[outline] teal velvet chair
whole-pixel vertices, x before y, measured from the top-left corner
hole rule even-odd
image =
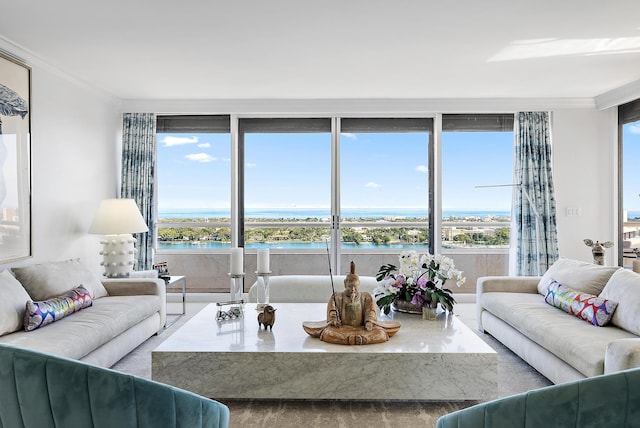
[[[0,428],[47,428],[51,427],[78,428],[102,427],[107,428],[147,427],[160,428],[196,427],[225,428],[229,423],[229,411],[226,406],[213,400],[167,385],[73,360],[15,347],[0,345]]]
[[[546,428],[565,427],[595,428],[606,427],[640,427],[640,368],[624,371],[551,386],[480,404],[442,416],[437,422],[436,428],[540,427]]]

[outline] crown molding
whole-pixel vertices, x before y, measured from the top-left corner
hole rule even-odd
[[[93,92],[116,107],[121,106],[121,100],[113,95],[82,80],[70,73],[60,69],[50,64],[34,53],[23,47],[1,36],[0,37],[0,52],[17,60],[32,68],[32,80],[39,70],[45,71],[63,79],[75,85]]]
[[[193,113],[254,115],[303,114],[345,115],[354,114],[394,114],[419,115],[442,113],[457,113],[506,112],[569,109],[595,109],[594,98],[491,98],[481,99],[477,98],[427,99],[364,99],[230,99],[208,100],[156,100],[150,99],[122,100],[122,112],[148,112],[180,114]]]

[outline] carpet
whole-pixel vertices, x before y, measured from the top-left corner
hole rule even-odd
[[[250,400],[220,400],[231,409],[230,427],[235,428],[276,426],[281,428],[305,427],[310,428],[330,426],[336,428],[383,427],[433,427],[439,416],[476,404],[474,401],[460,401],[456,402],[442,401],[429,402],[395,401],[356,401]],[[477,332],[498,354],[498,389],[494,397],[486,397],[489,400],[551,385],[551,382],[491,336]],[[206,302],[187,303],[187,315],[180,317],[169,315],[169,322],[175,322],[171,326],[160,334],[149,339],[113,366],[113,369],[151,379],[151,351],[207,304]],[[475,303],[458,303],[455,308],[456,316],[476,332]],[[174,303],[170,303],[169,311],[181,309]],[[435,379],[434,382],[446,382],[446,379]]]

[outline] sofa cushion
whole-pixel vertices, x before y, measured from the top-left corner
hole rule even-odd
[[[586,293],[581,292],[562,285],[554,280],[549,284],[547,294],[545,298],[545,302],[568,313],[576,316],[597,326],[604,326],[610,321],[618,303],[613,301]]]
[[[0,336],[22,329],[25,310],[25,303],[31,298],[17,279],[7,270],[0,271]]]
[[[94,301],[92,306],[40,329],[29,332],[19,331],[0,337],[0,343],[23,347],[75,359],[80,359],[134,326],[140,323],[149,317],[157,314],[163,303],[158,295],[140,295],[138,296],[109,296]]]
[[[640,313],[637,308],[640,308],[640,275],[628,269],[620,269],[611,278],[600,295],[600,297],[613,300],[618,301],[618,306],[610,322],[614,325],[634,333],[640,336]]]
[[[61,295],[69,290],[82,285],[88,290],[94,300],[106,296],[108,294],[97,275],[91,272],[77,260],[67,260],[65,261],[51,262],[12,269],[16,277],[21,283],[33,300],[42,301]]]
[[[60,296],[44,301],[27,301],[24,323],[24,327],[25,331],[32,331],[56,321],[92,305],[92,299],[90,294],[82,285],[67,292]]]
[[[549,283],[554,280],[569,288],[594,295],[599,295],[609,279],[619,267],[617,266],[603,266],[565,258],[561,258],[552,265],[542,277],[538,285],[538,290],[539,294],[546,296]]]
[[[595,376],[604,372],[604,361],[606,348],[609,343],[617,339],[638,338],[635,334],[616,327],[611,323],[604,327],[596,328],[577,318],[546,304],[543,297],[538,294],[499,292],[482,294],[480,303],[487,310],[510,325],[531,340],[535,342],[569,364],[585,376]]]

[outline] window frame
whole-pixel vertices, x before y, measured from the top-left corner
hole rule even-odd
[[[158,127],[157,133],[166,133],[166,129],[179,129],[195,133],[207,129],[203,117],[213,117],[230,132],[231,168],[231,222],[219,225],[231,228],[231,247],[239,246],[244,247],[245,222],[244,213],[244,185],[245,153],[243,133],[257,124],[265,124],[272,120],[273,124],[314,122],[330,123],[331,135],[331,230],[332,242],[340,242],[339,230],[341,226],[352,226],[347,223],[339,225],[340,205],[340,138],[342,121],[354,123],[359,120],[366,121],[377,119],[384,123],[390,124],[422,120],[430,121],[428,148],[428,203],[429,253],[442,252],[440,235],[443,227],[441,203],[442,192],[441,183],[441,133],[447,131],[447,119],[453,114],[433,114],[384,116],[380,115],[291,115],[273,116],[224,114],[220,115],[157,115],[165,121],[162,126]],[[479,114],[456,115],[461,119],[467,117],[490,119],[496,122],[495,126],[505,127],[505,117],[510,117],[510,130],[513,130],[513,113]],[[332,252],[334,266],[338,266],[340,254],[353,252],[370,253],[397,253],[398,249],[342,249]],[[481,248],[462,249],[446,249],[448,253],[462,252],[501,253],[509,250]],[[308,249],[282,250],[282,254],[290,251],[314,253],[321,253],[325,251],[317,248]],[[319,226],[312,223],[295,222],[290,225],[296,227]],[[226,249],[214,249],[194,250],[198,252],[226,252]],[[187,223],[164,223],[163,226],[187,226]],[[212,226],[212,223],[193,223],[192,227]],[[273,126],[270,131],[275,132],[279,127]],[[476,121],[476,129],[483,121]],[[156,223],[155,232],[157,237],[158,224]],[[176,126],[180,120],[183,127]],[[165,251],[156,247],[156,251]],[[284,226],[284,222],[277,225]],[[189,252],[193,250],[179,250]]]
[[[511,132],[513,136],[515,115],[514,113],[446,113],[441,115],[441,128],[438,145],[440,154],[440,162],[442,162],[443,139],[442,134],[448,132]],[[439,252],[442,252],[442,236],[444,228],[449,226],[470,227],[511,227],[511,222],[457,222],[445,221],[442,217],[442,198],[444,194],[441,185],[437,190],[439,201],[439,209],[438,217],[440,238],[436,244]],[[480,253],[484,254],[507,253],[510,251],[510,247],[502,248],[496,248],[482,247],[481,246],[465,248],[458,247],[452,248],[446,248],[446,252],[452,254],[461,254]],[[511,184],[512,178],[509,183],[493,183],[496,184]],[[442,177],[442,172],[439,176],[441,183]],[[513,171],[513,161],[511,167]],[[438,170],[442,171],[443,167]]]
[[[231,115],[227,114],[206,115],[208,114],[196,115],[183,114],[185,115],[159,114],[156,117],[156,135],[173,133],[180,134],[217,133],[225,134],[228,133],[232,138],[231,125]],[[231,209],[229,222],[159,222],[158,202],[159,192],[154,191],[154,206],[156,211],[154,214],[154,252],[172,251],[209,253],[210,252],[227,252],[228,248],[224,247],[217,249],[210,248],[204,249],[174,250],[160,249],[159,230],[162,228],[189,228],[220,227],[229,228],[233,237],[233,207]],[[159,190],[158,174],[154,176],[154,186]],[[158,147],[156,147],[156,163],[157,161],[157,155]]]
[[[640,99],[637,99],[618,106],[618,175],[617,179],[618,195],[618,242],[617,249],[619,266],[624,266],[624,130],[623,132],[624,125],[640,121]]]

